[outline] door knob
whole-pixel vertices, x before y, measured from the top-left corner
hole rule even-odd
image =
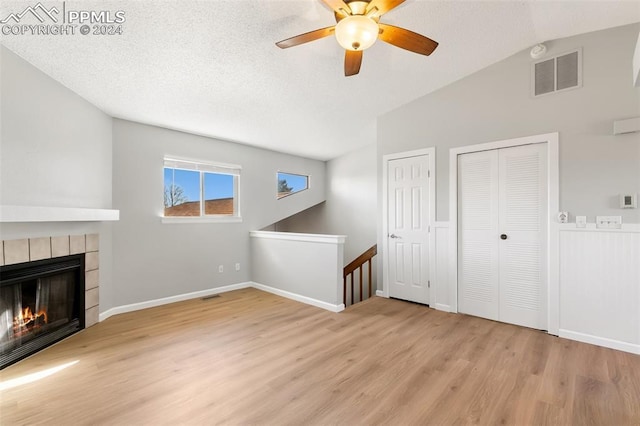
[[[403,238],[394,234],[392,234],[388,237],[396,239],[400,239]]]
[[[509,237],[505,234],[501,234],[500,237],[502,240],[505,240]]]

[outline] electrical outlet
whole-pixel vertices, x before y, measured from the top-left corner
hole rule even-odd
[[[218,270],[219,273],[223,273],[224,272],[224,268],[223,265],[219,265]]]
[[[621,229],[622,221],[622,216],[596,216],[596,228],[605,229]]]
[[[235,265],[235,269],[236,271],[240,271],[240,263],[236,263]]]

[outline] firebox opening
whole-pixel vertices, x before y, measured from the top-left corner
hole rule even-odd
[[[84,254],[0,267],[0,369],[5,367],[50,345],[84,328]]]

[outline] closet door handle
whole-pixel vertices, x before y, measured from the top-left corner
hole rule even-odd
[[[509,237],[505,234],[501,234],[500,237],[502,240],[505,240]]]

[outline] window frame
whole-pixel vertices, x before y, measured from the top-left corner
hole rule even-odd
[[[289,172],[278,170],[276,173],[276,200],[281,200],[290,196],[301,193],[310,189],[311,187],[311,176],[306,174]],[[307,185],[304,189],[294,192],[292,192],[282,196],[279,196],[277,191],[280,179],[279,178],[279,174],[284,174],[297,176],[306,177]]]
[[[181,170],[195,171],[199,173],[200,216],[164,216],[164,202],[160,216],[163,223],[225,223],[242,222],[240,199],[240,183],[242,166],[238,165],[225,163],[191,159],[175,156],[165,155],[163,159],[163,188],[164,186],[164,172],[166,168]],[[233,176],[233,215],[209,214],[205,214],[205,201],[204,193],[205,189],[204,182],[206,173],[213,174],[224,174]]]

